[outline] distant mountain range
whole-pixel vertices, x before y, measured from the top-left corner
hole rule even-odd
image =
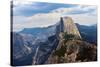
[[[54,35],[56,32],[56,25],[52,25],[54,26],[51,26],[43,28],[26,28],[23,30],[17,33],[30,34],[35,36],[32,37],[36,38],[39,37],[38,40],[39,38],[43,40],[43,37],[45,39],[49,37],[50,36]],[[83,25],[79,25],[81,24],[76,23],[76,25],[78,29],[83,40],[90,42],[96,43],[97,41],[97,25],[96,24],[89,26]],[[41,37],[41,35],[42,35],[42,36]]]
[[[13,36],[12,41],[13,42],[12,45],[13,53],[12,58],[13,56],[12,60],[12,62],[13,60],[12,65],[16,66],[16,65],[20,66],[18,65],[24,65],[39,64],[43,64],[47,63],[47,61],[50,56],[57,48],[59,45],[60,47],[59,43],[60,43],[62,39],[60,37],[63,33],[67,32],[67,34],[71,34],[76,36],[72,39],[76,38],[74,39],[83,39],[81,40],[86,41],[92,43],[96,43],[97,39],[97,26],[95,25],[91,26],[87,26],[76,24],[74,24],[71,18],[67,17],[62,17],[64,18],[59,18],[62,20],[60,21],[56,24],[48,27],[40,28],[26,28],[23,30],[19,32],[11,32],[12,34],[12,38]]]
[[[96,24],[89,26],[82,25],[76,24],[76,25],[78,28],[82,37],[82,39],[88,42],[93,43],[97,43],[97,25]]]

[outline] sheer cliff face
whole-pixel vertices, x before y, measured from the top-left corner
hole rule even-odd
[[[56,34],[59,34],[59,41],[58,45],[56,49],[49,57],[47,63],[49,64],[64,63],[79,62],[94,61],[98,60],[95,58],[97,57],[96,54],[97,54],[96,51],[97,49],[95,45],[82,40],[78,29],[76,25],[74,24],[73,20],[69,17],[62,17],[60,20],[60,22],[58,26],[57,25],[57,30],[55,31],[60,32]]]
[[[63,29],[63,32],[67,32],[67,34],[71,34],[76,36],[74,37],[81,39],[81,36],[76,25],[74,23],[72,19],[73,18],[67,17],[62,17],[61,20],[61,27],[62,25],[61,29]]]
[[[79,31],[77,27],[73,21],[71,17],[61,17],[60,20],[59,24],[56,26],[56,34],[59,38],[59,44],[58,44],[57,49],[59,49],[60,48],[62,44],[60,44],[61,43],[63,43],[61,42],[65,39],[63,38],[65,33],[68,35],[74,36],[74,37],[70,39],[82,39]],[[65,37],[69,37],[71,36],[67,36]]]

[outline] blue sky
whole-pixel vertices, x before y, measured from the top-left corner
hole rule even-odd
[[[24,29],[25,28],[41,27],[46,27],[57,23],[57,21],[58,23],[60,19],[59,18],[63,16],[67,16],[72,17],[73,21],[76,23],[78,23],[82,25],[89,25],[96,24],[97,22],[97,7],[95,6],[84,5],[70,4],[53,3],[40,2],[24,1],[17,1],[15,0],[13,3],[13,25],[14,31],[20,31]]]
[[[18,15],[16,16],[20,15],[25,16],[31,16],[38,13],[48,13],[53,10],[59,8],[66,7],[64,8],[69,8],[78,6],[79,5],[69,4],[60,4],[54,3],[50,4],[52,3],[38,2],[31,2],[31,4],[26,4],[14,5],[14,15]]]

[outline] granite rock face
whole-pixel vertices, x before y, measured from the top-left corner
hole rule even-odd
[[[60,43],[64,40],[64,38],[66,32],[66,37],[70,37],[71,35],[72,38],[70,39],[82,39],[79,31],[76,25],[73,21],[71,17],[61,17],[60,20],[59,24],[56,29],[58,35],[57,35],[59,38],[59,43],[57,49],[62,46],[61,45]],[[69,36],[67,36],[68,34]]]
[[[57,28],[58,30],[56,31],[60,30],[60,32],[58,36],[59,37],[59,41],[58,45],[56,49],[49,57],[46,63],[50,64],[63,63],[79,62],[81,62],[96,61],[97,59],[97,46],[94,44],[89,43],[83,40],[82,40],[81,36],[77,27],[73,21],[70,17],[62,17],[60,23],[60,24]]]
[[[64,25],[62,26],[63,28],[63,32],[67,32],[67,34],[70,34],[75,35],[76,38],[79,39],[77,38],[81,39],[81,36],[77,27],[73,21],[71,17],[61,17],[61,20],[64,21],[60,23]]]

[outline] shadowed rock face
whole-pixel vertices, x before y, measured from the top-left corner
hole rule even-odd
[[[18,59],[24,57],[26,55],[30,54],[31,52],[31,48],[30,48],[26,45],[25,44],[23,40],[21,35],[17,33],[13,33],[13,59]]]

